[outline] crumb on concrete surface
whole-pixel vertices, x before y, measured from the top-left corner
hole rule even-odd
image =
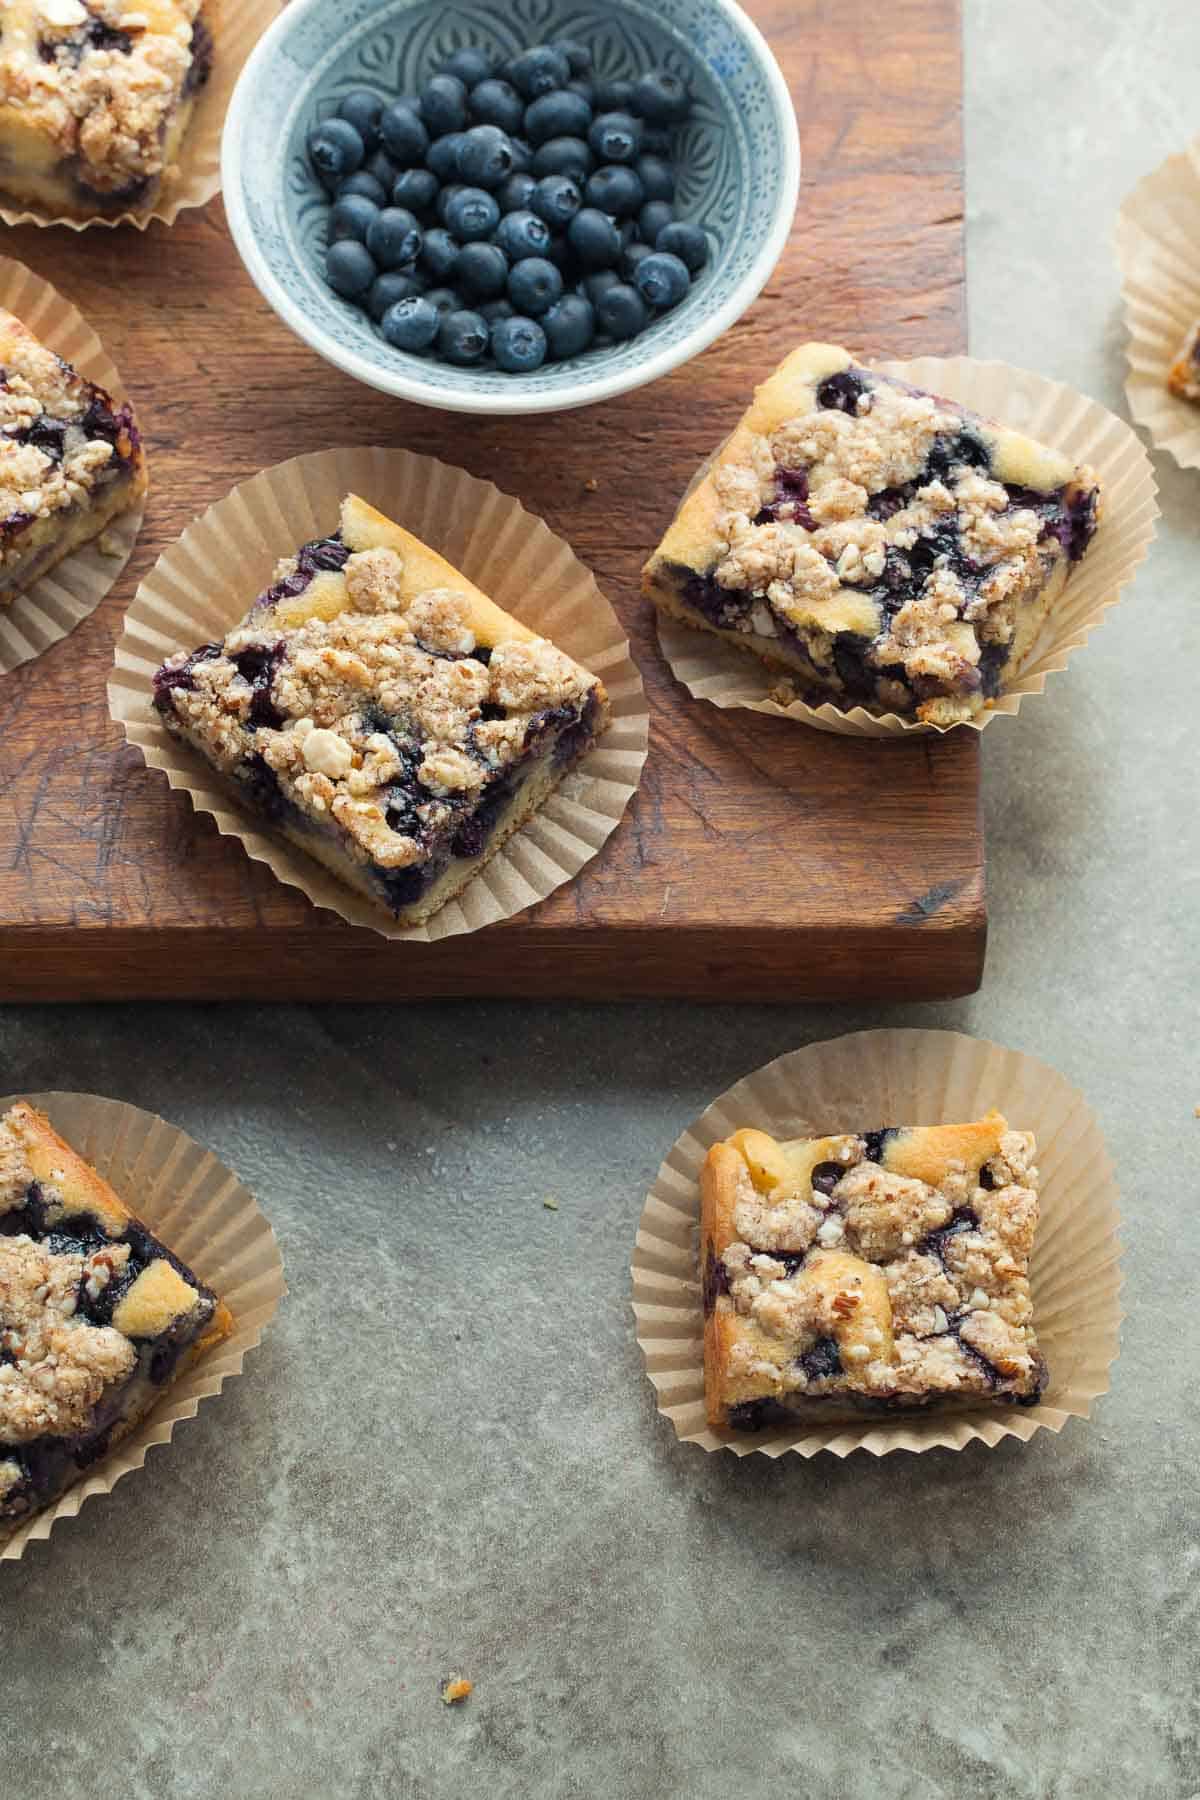
[[[559,1202],[554,1196],[547,1196],[542,1199],[542,1204],[545,1209],[552,1210],[559,1210]]]
[[[448,1679],[443,1685],[441,1691],[441,1698],[446,1705],[452,1705],[463,1701],[473,1692],[473,1684],[470,1680],[460,1676],[455,1676]]]

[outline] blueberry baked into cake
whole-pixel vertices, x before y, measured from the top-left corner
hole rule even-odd
[[[811,697],[949,727],[978,715],[1017,672],[1096,528],[1101,488],[1095,471],[958,405],[857,365],[841,347],[810,343],[792,352],[761,388],[741,422],[690,495],[643,572],[643,592],[661,611],[783,667]]]
[[[74,550],[99,535],[146,491],[146,471],[139,435],[131,411],[47,349],[15,316],[0,308],[0,604],[11,599]]]
[[[187,0],[2,0],[0,7],[0,195],[48,214],[82,220],[121,212],[150,212],[174,174],[197,96],[210,74],[213,57],[212,19],[216,0]]]
[[[168,729],[203,755],[235,797],[346,882],[406,924],[422,923],[462,889],[590,748],[608,720],[603,685],[585,669],[505,612],[439,555],[354,495],[342,504],[339,533],[308,544],[276,566],[273,583],[226,639],[168,659],[155,677],[155,703]]]
[[[21,1101],[0,1118],[0,1545],[68,1488],[148,1413],[172,1382],[231,1331],[234,1322],[227,1308],[131,1214],[106,1181],[56,1134],[44,1115]]]
[[[1169,371],[1167,384],[1170,391],[1177,396],[1195,403],[1200,403],[1200,319],[1190,329]]]
[[[702,1172],[702,1279],[705,1319],[705,1381],[711,1425],[747,1431],[811,1419],[1006,1403],[1036,1405],[1048,1378],[1032,1325],[1028,1267],[1039,1213],[1033,1139],[995,1112],[964,1125],[897,1128],[786,1142],[748,1128],[711,1147]]]

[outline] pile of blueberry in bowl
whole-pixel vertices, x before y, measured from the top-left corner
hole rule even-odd
[[[284,324],[334,366],[393,396],[455,411],[509,417],[589,405],[643,386],[692,358],[740,317],[771,276],[794,221],[800,162],[796,116],[780,70],[762,36],[734,0],[453,0],[290,0],[253,50],[229,105],[222,142],[222,186],[231,235],[251,277]]]
[[[676,218],[673,128],[686,122],[692,101],[686,82],[668,70],[649,69],[634,80],[597,80],[587,47],[562,41],[532,46],[499,65],[484,49],[462,47],[413,94],[391,99],[371,89],[353,89],[306,138],[311,167],[331,198],[324,277],[334,292],[366,311],[392,347],[467,368],[486,361],[514,376],[636,336],[686,297],[710,258],[707,237],[697,224]]]

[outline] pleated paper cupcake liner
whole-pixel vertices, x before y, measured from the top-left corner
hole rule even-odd
[[[247,1354],[258,1346],[287,1291],[279,1249],[273,1231],[249,1191],[221,1161],[178,1128],[135,1106],[97,1095],[53,1092],[12,1095],[0,1100],[0,1114],[22,1098],[46,1113],[57,1132],[109,1182],[127,1207],[227,1305],[235,1318],[233,1332],[170,1385],[153,1411],[55,1503],[27,1523],[0,1550],[0,1560],[19,1560],[30,1541],[47,1539],[60,1519],[73,1518],[92,1495],[108,1493],[123,1477],[144,1466],[149,1448],[169,1442],[179,1422],[195,1417],[201,1403],[242,1372]]]
[[[636,790],[646,758],[649,718],[643,686],[618,619],[590,573],[548,526],[490,483],[406,449],[335,449],[299,457],[254,476],[213,507],[164,552],[128,609],[109,687],[111,713],[146,759],[260,862],[319,906],[394,940],[434,941],[502,921],[537,903],[578,874],[606,843]],[[340,501],[354,491],[436,550],[504,608],[601,678],[610,698],[611,723],[595,747],[459,894],[421,926],[400,926],[298,849],[272,835],[232,803],[204,761],[169,735],[152,705],[152,675],[168,654],[222,638],[269,583],[276,559],[337,528]]]
[[[144,498],[108,526],[102,536],[110,555],[101,550],[96,539],[79,548],[8,603],[0,604],[0,673],[8,673],[65,637],[100,605],[125,569],[139,534],[145,510]],[[55,288],[17,261],[0,257],[0,307],[12,313],[52,351],[75,367],[82,376],[108,390],[120,402],[127,398],[119,375],[97,336],[80,313]]]
[[[1120,208],[1115,237],[1129,341],[1126,354],[1131,371],[1124,386],[1132,417],[1146,430],[1156,446],[1170,453],[1182,467],[1200,467],[1200,405],[1177,397],[1166,386],[1168,373],[1189,331],[1200,318],[1200,139],[1198,135],[1185,150],[1171,157],[1139,183]]]
[[[984,712],[964,725],[979,731],[1000,715],[1016,715],[1025,696],[1044,693],[1048,677],[1064,668],[1119,597],[1147,553],[1158,515],[1155,480],[1147,454],[1133,430],[1101,405],[1048,378],[1003,364],[958,357],[878,363],[878,369],[1024,432],[1097,469],[1105,487],[1102,519],[1088,552],[1074,569],[1021,670]],[[676,678],[695,697],[721,707],[739,707],[797,720],[838,735],[890,737],[949,729],[856,706],[843,710],[829,701],[812,704],[791,696],[793,684],[786,670],[772,670],[750,654],[662,614],[657,621],[659,644]]]
[[[712,1103],[671,1149],[645,1202],[632,1263],[637,1339],[662,1412],[683,1442],[742,1455],[829,1452],[841,1458],[860,1448],[881,1456],[896,1450],[959,1449],[976,1439],[993,1446],[1007,1436],[1027,1440],[1044,1428],[1058,1433],[1070,1417],[1088,1418],[1098,1397],[1108,1391],[1110,1370],[1118,1353],[1121,1279],[1116,1183],[1099,1125],[1083,1097],[1058,1072],[1029,1055],[955,1033],[897,1028],[853,1034],[794,1051],[746,1077]],[[991,1407],[850,1422],[820,1421],[752,1434],[715,1430],[707,1424],[704,1399],[703,1316],[698,1268],[701,1165],[710,1146],[746,1125],[782,1138],[857,1131],[867,1125],[955,1123],[975,1120],[996,1106],[1014,1128],[1035,1133],[1041,1212],[1030,1268],[1034,1324],[1049,1370],[1048,1390],[1035,1408]]]
[[[205,11],[213,30],[215,53],[212,73],[198,99],[182,145],[176,174],[167,178],[153,210],[82,219],[54,215],[12,204],[0,205],[0,218],[8,225],[62,226],[74,231],[131,225],[142,231],[154,220],[170,226],[185,209],[204,206],[221,191],[220,148],[224,121],[233,90],[253,47],[279,12],[284,0],[208,0]]]

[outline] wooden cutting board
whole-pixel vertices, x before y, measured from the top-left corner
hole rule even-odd
[[[804,161],[801,206],[788,250],[763,297],[717,345],[652,388],[583,412],[491,423],[408,406],[353,383],[295,340],[260,300],[230,244],[220,203],[147,232],[5,230],[0,247],[54,283],[86,313],[123,373],[147,437],[154,481],[145,527],[129,568],[100,611],[40,658],[0,681],[0,998],[61,1000],[147,997],[369,999],[461,994],[609,998],[638,995],[744,999],[948,996],[976,988],[986,936],[977,736],[967,731],[893,744],[835,738],[795,724],[694,702],[671,679],[638,596],[638,571],[700,459],[730,430],[754,385],[801,338],[832,337],[867,355],[959,352],[964,346],[960,32],[955,0],[749,0],[787,76],[799,115]],[[104,690],[124,606],[161,549],[217,497],[262,466],[330,444],[407,444],[497,481],[571,541],[625,619],[652,701],[652,748],[638,799],[604,852],[579,879],[516,921],[435,945],[393,944],[316,909],[252,861],[124,746],[108,715]]]

